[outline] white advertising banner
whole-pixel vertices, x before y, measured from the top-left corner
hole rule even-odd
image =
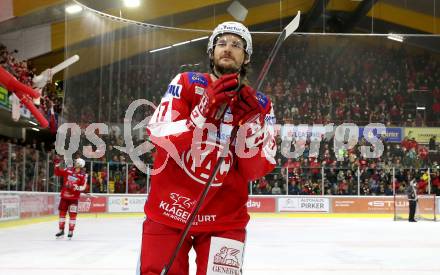
[[[118,213],[123,212],[143,212],[144,210],[144,205],[146,201],[147,197],[138,197],[118,196],[112,196],[108,197],[108,212]]]
[[[440,197],[437,197],[436,206],[437,204],[437,210],[436,214],[440,214]]]
[[[330,208],[329,205],[329,198],[305,197],[291,197],[287,198],[281,197],[283,198],[278,198],[278,211],[281,212],[323,212],[328,213]]]
[[[6,220],[19,219],[20,215],[20,200],[19,196],[7,196],[3,197],[0,197],[0,221]]]

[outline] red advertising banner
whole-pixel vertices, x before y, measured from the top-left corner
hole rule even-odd
[[[78,211],[81,213],[99,213],[106,212],[107,204],[107,198],[105,197],[80,197],[78,204]]]
[[[332,205],[333,213],[387,213],[385,214],[393,213],[394,209],[394,197],[362,197],[358,198],[348,197],[346,198],[332,198]],[[433,199],[425,198],[420,198],[418,208],[421,213],[428,213],[433,212]],[[399,198],[396,202],[398,210],[407,210],[409,204],[406,198],[402,197],[404,198]]]
[[[248,211],[251,212],[267,212],[272,213],[276,212],[276,207],[275,198],[268,198],[262,197],[264,198],[254,197],[249,197],[247,204]]]

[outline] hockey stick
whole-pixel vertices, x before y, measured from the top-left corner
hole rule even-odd
[[[282,44],[292,33],[296,31],[299,26],[300,18],[300,11],[298,11],[298,12],[294,19],[286,26],[282,32],[278,37],[278,38],[261,71],[257,79],[257,81],[256,90],[259,91],[263,82],[264,81],[268,71],[276,55]]]
[[[223,164],[225,157],[223,153],[222,155],[217,161],[215,165],[214,169],[207,182],[203,191],[198,199],[197,203],[188,220],[183,231],[180,236],[180,240],[175,249],[167,264],[163,268],[160,275],[166,275],[170,269],[190,229],[199,210],[207,195],[211,185],[220,168],[220,166]],[[268,58],[263,66],[262,70],[257,80],[257,91],[260,89],[261,85],[264,80],[276,54],[281,46],[283,41],[287,39],[299,26],[300,16],[300,12],[299,10],[294,19],[287,25],[279,36]],[[231,143],[235,140],[239,127],[240,126],[235,126],[231,132],[230,143]]]
[[[48,83],[52,81],[52,77],[57,73],[65,69],[79,60],[79,55],[75,55],[71,57],[60,63],[52,68],[47,69],[40,74],[40,75],[36,76],[32,79],[33,83],[33,87],[41,89]]]

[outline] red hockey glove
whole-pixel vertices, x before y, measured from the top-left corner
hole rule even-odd
[[[232,91],[238,84],[237,74],[228,74],[222,76],[208,87],[201,100],[191,113],[189,122],[195,127],[202,128],[207,118],[215,119],[215,116],[219,107],[230,102],[236,94],[236,92]]]
[[[233,125],[238,125],[240,126],[248,122],[253,122],[260,121],[263,125],[264,118],[263,111],[264,111],[257,98],[257,94],[255,90],[249,86],[243,86],[239,92],[239,96],[234,98],[233,102],[231,104],[231,110],[233,117]]]

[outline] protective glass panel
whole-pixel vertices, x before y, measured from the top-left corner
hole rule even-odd
[[[294,34],[284,42],[260,89],[272,99],[279,128],[276,132],[281,136],[285,125],[308,125],[305,148],[291,146],[290,151],[278,152],[279,166],[284,168],[289,158],[298,160],[301,172],[289,167],[283,175],[283,168],[268,176],[269,186],[280,180],[281,193],[298,194],[307,185],[311,186],[312,193],[327,194],[389,194],[390,168],[399,166],[422,168],[433,167],[440,158],[435,142],[431,151],[430,138],[440,134],[440,93],[438,80],[440,76],[439,59],[440,37],[425,35],[403,35],[404,43],[389,40],[386,35]],[[77,54],[81,59],[65,71],[65,95],[62,122],[75,122],[84,130],[91,122],[104,124],[109,133],[99,135],[107,145],[105,154],[89,160],[121,162],[121,156],[131,165],[136,162],[131,150],[146,141],[144,119],[151,115],[165,93],[169,92],[178,97],[179,91],[167,86],[177,73],[185,71],[209,72],[210,63],[207,51],[209,31],[165,28],[114,20],[85,10],[81,14],[66,18],[66,58]],[[247,71],[249,82],[255,87],[259,74],[278,36],[278,33],[253,33],[253,53]],[[352,122],[355,127],[349,134],[357,143],[346,147],[335,147],[333,138],[336,127]],[[97,176],[96,173],[107,173],[104,163],[92,171],[93,190],[99,192],[116,192],[116,188],[107,191],[107,176],[117,177],[118,168],[112,169],[112,175]],[[148,178],[132,176],[129,172],[125,180],[129,184],[117,191],[131,193],[144,192],[148,185]],[[367,169],[360,173],[360,186],[358,182],[357,166],[363,166],[360,155],[373,151],[373,136],[380,137],[385,150],[367,161]],[[387,169],[383,187],[366,190],[366,183]],[[365,131],[369,123],[379,123],[386,126],[386,132],[380,135],[377,130]],[[151,164],[153,159],[151,148],[139,156],[140,162]],[[341,170],[349,188],[339,188],[337,178]],[[309,162],[311,156],[326,168],[324,174]],[[329,167],[336,162],[338,166],[335,181]],[[147,99],[151,104],[141,103],[136,107],[130,105],[140,99]],[[89,143],[83,134],[78,150],[82,152],[82,146]],[[294,132],[293,143],[302,140],[304,136]],[[296,187],[292,187],[295,176],[302,178]],[[383,170],[371,172],[371,163]],[[330,131],[322,132],[322,125],[330,125]],[[259,193],[252,184],[251,191]],[[322,140],[316,142],[318,135]]]

